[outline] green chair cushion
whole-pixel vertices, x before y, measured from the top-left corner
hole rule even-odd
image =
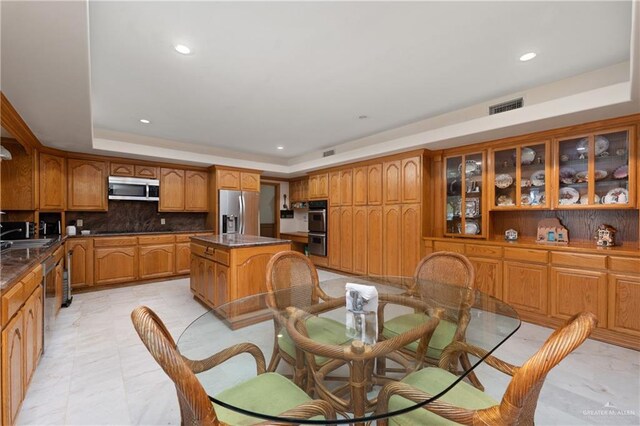
[[[395,337],[401,334],[424,324],[430,317],[423,313],[414,313],[399,316],[389,320],[385,320],[384,326],[382,334],[387,339]],[[438,325],[431,338],[427,352],[427,356],[434,359],[439,359],[443,349],[452,342],[457,326],[456,324],[448,321],[442,320]],[[419,341],[415,341],[405,346],[405,348],[416,353]]]
[[[450,390],[442,396],[438,400],[460,407],[470,409],[481,409],[490,407],[499,404],[493,398],[465,382],[459,382]],[[458,377],[445,370],[434,367],[429,367],[410,374],[401,381],[429,394],[435,395],[450,385]],[[412,425],[452,425],[456,423],[441,417],[423,408],[418,408],[405,414],[388,419],[391,425],[405,426]],[[399,396],[391,396],[389,403],[389,410],[394,411],[413,406],[414,402]]]
[[[215,398],[231,405],[247,410],[269,415],[276,415],[293,408],[303,403],[311,401],[310,397],[290,380],[276,373],[265,373],[217,394]],[[247,425],[261,422],[265,420],[247,416],[220,406],[213,403],[216,412],[220,420],[228,425]],[[313,419],[323,419],[323,417],[317,417]]]
[[[344,324],[328,318],[314,316],[307,318],[306,325],[309,338],[320,344],[335,345],[343,345],[353,340],[345,335],[346,328]],[[282,336],[278,338],[278,345],[283,351],[293,358],[295,358],[295,344],[288,334],[286,329],[282,328],[279,333]],[[324,365],[329,359],[325,357],[317,356],[315,358],[317,365]]]

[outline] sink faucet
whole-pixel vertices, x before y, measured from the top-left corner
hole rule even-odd
[[[22,232],[22,229],[17,228],[19,229],[14,229],[10,230],[0,233],[0,238],[3,237],[3,236],[13,232]]]

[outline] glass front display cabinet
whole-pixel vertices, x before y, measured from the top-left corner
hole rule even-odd
[[[635,206],[635,178],[636,169],[634,133],[632,128],[619,129],[588,134],[556,140],[557,167],[555,179],[557,190],[554,205],[558,208],[610,208],[617,209]]]
[[[485,156],[484,152],[449,157],[445,158],[445,169],[446,195],[445,212],[446,224],[445,235],[484,238],[486,230],[486,217],[483,200],[485,192]]]
[[[550,144],[547,140],[542,142],[536,142],[510,147],[492,150],[491,155],[492,162],[491,189],[490,201],[492,210],[527,209],[536,209],[549,208],[549,196],[550,152]]]

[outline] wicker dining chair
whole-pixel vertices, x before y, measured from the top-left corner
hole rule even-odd
[[[475,271],[473,266],[465,256],[457,253],[444,251],[431,254],[422,259],[416,268],[414,275],[416,284],[409,291],[417,296],[438,301],[438,294],[421,294],[421,288],[418,284],[418,280],[426,280],[436,283],[451,286],[457,286],[472,290],[475,286]],[[435,331],[424,354],[418,354],[418,342],[412,342],[401,350],[407,357],[415,359],[418,364],[425,362],[432,365],[438,365],[441,353],[446,346],[455,341],[464,341],[474,294],[471,290],[453,295],[455,300],[460,302],[459,306],[452,307],[457,316],[448,315],[442,320]],[[384,320],[384,305],[381,305],[379,311],[379,323],[381,339],[387,339],[395,337],[425,322],[428,318],[427,313],[417,312],[398,316],[389,320]],[[378,374],[383,375],[387,368],[384,360],[378,360]],[[469,378],[474,385],[482,389],[482,385],[472,374]],[[469,368],[468,358],[463,354],[460,361],[465,368]],[[452,288],[443,286],[442,292],[450,292]],[[446,300],[446,295],[442,294],[440,299]],[[429,291],[433,291],[435,287],[429,287]]]
[[[297,385],[301,386],[310,378],[303,353],[298,349],[286,331],[286,308],[295,307],[303,309],[315,306],[315,313],[322,313],[323,309],[317,309],[320,302],[330,302],[336,300],[324,292],[319,285],[317,270],[309,258],[300,253],[293,251],[283,251],[274,255],[268,264],[266,270],[267,303],[274,311],[274,349],[267,371],[275,371],[280,361],[283,360],[294,367],[294,381]],[[313,316],[305,323],[310,337],[320,343],[335,345],[341,345],[350,343],[351,339],[345,336],[345,328],[343,323],[322,316]],[[322,365],[329,361],[326,357],[316,357],[316,365]],[[335,304],[326,303],[327,310],[336,309]],[[312,383],[307,381],[307,390],[311,391]]]
[[[138,306],[131,314],[133,324],[141,340],[158,363],[175,384],[182,418],[182,425],[224,425],[259,424],[263,421],[222,407],[214,407],[202,385],[195,374],[209,370],[237,355],[247,353],[254,357],[256,362],[257,376],[222,392],[218,397],[232,405],[251,411],[277,416],[296,418],[308,418],[317,417],[330,420],[335,418],[335,410],[325,401],[313,400],[303,391],[286,378],[276,373],[266,372],[264,355],[258,347],[250,343],[237,344],[207,358],[202,360],[191,360],[181,355],[178,351],[175,342],[162,321],[151,309],[145,306]]]
[[[548,372],[588,338],[597,323],[597,317],[591,313],[581,313],[572,317],[561,327],[552,333],[539,350],[520,367],[509,364],[489,354],[484,362],[490,366],[512,377],[501,402],[497,402],[483,392],[464,382],[460,382],[438,399],[405,414],[386,420],[378,421],[379,425],[386,426],[389,422],[394,425],[452,424],[451,422],[468,425],[532,425],[540,391]],[[451,377],[451,373],[441,368],[429,367],[410,374],[401,381],[386,385],[379,394],[377,412],[383,413],[402,409],[424,401],[444,390],[437,383],[450,383],[455,377]],[[487,356],[487,352],[463,342],[456,342],[443,351],[440,366],[445,367],[462,352],[479,357]]]

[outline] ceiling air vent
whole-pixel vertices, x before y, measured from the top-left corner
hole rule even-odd
[[[331,156],[335,154],[335,150],[331,149],[333,150],[330,150],[323,152],[323,157],[326,157]]]
[[[490,106],[489,109],[489,114],[491,115],[501,113],[512,110],[522,108],[523,106],[523,98],[518,98],[516,99]]]

